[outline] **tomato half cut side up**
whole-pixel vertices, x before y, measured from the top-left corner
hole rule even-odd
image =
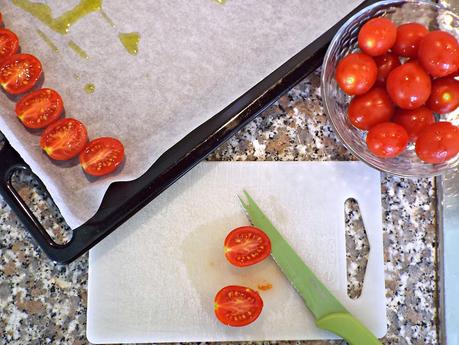
[[[61,96],[55,91],[51,89],[45,88],[44,89],[40,89],[29,94],[20,99],[16,105],[15,111],[17,116],[24,125],[25,127],[33,129],[45,128],[46,127],[58,119],[61,115],[63,111],[63,102]]]
[[[19,47],[19,42],[18,38],[15,33],[7,29],[0,29],[0,64],[5,59],[11,56],[16,53]]]
[[[232,230],[227,236],[224,242],[224,250],[225,256],[230,263],[238,267],[243,267],[253,265],[262,261],[270,255],[271,251],[271,243],[269,237],[261,230],[255,227],[249,226],[244,226]]]
[[[42,66],[39,60],[35,56],[28,54],[14,54],[0,63],[0,84],[7,93],[14,95],[20,94],[28,91],[32,89],[42,74]]]
[[[263,308],[263,301],[257,292],[247,287],[241,286],[226,286],[216,294],[214,302],[214,312],[219,321],[228,326],[237,327],[245,326],[255,321],[259,316]]]
[[[107,137],[103,137],[91,141],[83,150],[80,155],[80,163],[84,171],[88,174],[94,176],[102,176],[114,172],[120,165],[124,158],[124,146],[120,141],[114,138]]]
[[[68,160],[78,155],[84,148],[88,140],[87,131],[84,125],[77,120],[70,118],[66,118],[57,121],[46,128],[41,137],[40,144],[41,147],[49,157],[55,160]]]

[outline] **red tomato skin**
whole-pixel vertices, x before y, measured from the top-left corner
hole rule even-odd
[[[80,121],[70,118],[65,118],[55,122],[46,128],[41,137],[40,142],[40,146],[46,153],[49,157],[55,160],[68,160],[78,156],[85,146],[87,141],[87,131],[84,125]],[[52,146],[53,132],[61,128],[69,126],[78,131],[77,139],[65,142],[65,147],[53,148]]]
[[[225,325],[233,327],[243,327],[257,320],[263,309],[263,301],[260,296],[259,293],[247,287],[241,286],[226,286],[217,293],[214,299],[214,311],[218,320]],[[250,314],[246,313],[247,318],[239,320],[232,320],[229,315],[225,312],[225,304],[230,304],[232,299],[238,298],[237,294],[245,300],[248,300],[250,304],[246,308]],[[234,303],[235,307],[237,307],[238,303]]]
[[[423,25],[418,23],[412,22],[414,23],[409,23],[401,24],[397,29],[397,36],[396,41],[392,49],[394,53],[400,56],[413,58],[417,57],[418,50],[421,39],[425,37],[429,32],[427,28]]]
[[[358,36],[358,43],[361,50],[365,53],[371,56],[378,56],[387,52],[394,44],[396,40],[397,30],[396,26],[390,19],[381,17],[371,19],[364,24],[360,30]]]
[[[397,55],[389,52],[387,53],[373,58],[377,66],[377,85],[384,86],[388,75],[393,69],[401,65],[400,61]]]
[[[0,65],[0,83],[4,90],[8,93],[13,95],[17,95],[28,91],[33,88],[38,80],[42,74],[42,67],[41,63],[35,56],[28,54],[14,54],[3,60]],[[21,64],[27,64],[28,68],[29,68],[28,73],[29,79],[26,84],[24,84],[17,86],[12,83],[12,79],[9,73],[11,68]]]
[[[426,126],[431,124],[435,122],[435,118],[433,112],[429,109],[424,106],[419,108],[409,110],[401,109],[396,109],[392,121],[397,124],[401,125],[407,132],[411,141],[416,141],[418,135]]]
[[[383,88],[375,87],[368,92],[362,95],[354,97],[349,104],[348,115],[350,122],[357,128],[363,130],[367,130],[379,123],[386,122],[390,120],[394,112],[394,106],[388,94]]]
[[[419,134],[416,144],[416,148],[415,148],[417,156],[426,163],[435,164],[443,163],[456,156],[459,151],[459,128],[453,125],[449,122],[438,122],[425,127]]]
[[[428,100],[426,105],[432,110],[439,114],[445,114],[454,111],[459,105],[459,82],[452,77],[444,77],[436,79],[432,82],[432,89],[431,94]]]
[[[63,110],[63,102],[61,96],[54,90],[46,88],[43,88],[30,93],[23,97],[17,102],[15,110],[17,116],[21,121],[25,127],[33,129],[39,129],[44,128],[48,126],[54,122],[59,119],[62,114]],[[28,102],[32,101],[34,98],[42,96],[45,97],[46,94],[48,97],[52,98],[53,102],[54,112],[47,114],[46,118],[42,119],[39,121],[28,121],[24,113]]]
[[[371,128],[368,132],[366,140],[369,150],[376,156],[384,158],[392,158],[401,154],[406,148],[409,139],[408,134],[402,126],[391,122],[384,122],[386,123],[381,123]]]
[[[343,58],[338,64],[335,77],[340,88],[348,95],[359,95],[369,91],[376,81],[377,73],[377,66],[373,59],[367,55],[360,53],[352,53]]]
[[[82,168],[87,174],[98,177],[112,173],[120,166],[124,158],[124,145],[117,139],[109,137],[102,137],[93,140],[87,144],[81,152],[79,157]],[[91,163],[91,155],[98,154],[96,153],[101,150],[106,150],[108,153],[104,160],[95,161]]]
[[[19,48],[19,40],[16,34],[8,29],[4,29],[0,28],[0,39],[2,36],[4,40],[8,43],[8,47],[1,47],[0,52],[0,64],[7,58],[11,56],[17,52]]]
[[[266,259],[271,254],[271,242],[269,238],[262,230],[252,226],[243,226],[235,229],[230,232],[225,239],[224,244],[225,252],[225,256],[229,263],[238,267],[244,267],[256,264]],[[246,240],[258,243],[258,246],[251,251],[245,254],[241,254],[234,250],[238,240],[242,241]],[[250,257],[252,252],[257,256]],[[249,259],[244,259],[245,257],[249,257]],[[237,258],[241,256],[241,260]]]
[[[456,72],[459,68],[459,45],[455,37],[446,32],[437,30],[429,33],[420,41],[418,53],[418,59],[425,70],[433,77],[443,77]]]
[[[417,62],[409,62],[397,67],[390,72],[387,79],[386,86],[387,91],[393,102],[402,109],[415,109],[425,104],[429,97],[431,92],[431,80],[429,76],[421,67]]]

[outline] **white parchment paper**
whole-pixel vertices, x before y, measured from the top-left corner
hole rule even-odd
[[[229,0],[223,5],[213,0],[104,0],[103,9],[116,26],[109,25],[100,12],[90,13],[72,26],[68,34],[61,35],[9,1],[0,0],[0,8],[6,25],[19,35],[22,51],[36,55],[42,62],[45,76],[43,86],[56,89],[63,97],[67,117],[75,117],[86,124],[90,138],[105,136],[116,136],[125,144],[126,162],[122,169],[112,176],[99,179],[88,179],[82,171],[77,160],[61,163],[52,162],[39,148],[39,133],[27,131],[16,118],[14,112],[15,103],[4,94],[0,94],[0,130],[45,184],[69,225],[74,228],[88,220],[97,210],[105,192],[111,182],[135,179],[144,173],[162,153],[191,131],[241,95],[324,32],[359,4],[360,0]],[[129,55],[117,37],[120,32],[139,32],[141,37],[138,56]],[[76,6],[78,0],[49,0],[40,2],[48,4],[56,17]],[[67,46],[72,40],[88,53],[89,59],[83,59]],[[58,47],[59,52],[53,51],[39,36],[36,29],[43,31]],[[86,83],[93,83],[97,89],[92,95],[83,91]]]

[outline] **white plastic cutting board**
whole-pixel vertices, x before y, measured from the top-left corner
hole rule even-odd
[[[223,240],[231,229],[249,223],[236,197],[244,190],[248,191],[302,258],[325,283],[341,302],[380,338],[386,331],[380,180],[380,173],[358,162],[210,162],[200,164],[101,243],[90,251],[87,336],[92,343],[212,341],[253,340],[291,340],[333,338],[332,334],[316,329],[311,315],[271,258],[250,268],[238,269],[227,264],[223,252]],[[369,260],[362,295],[358,300],[351,300],[346,294],[346,276],[344,203],[351,196],[359,202],[370,245]],[[244,285],[256,289],[258,284],[272,283],[272,289],[260,292],[264,302],[264,309],[259,319],[249,326],[237,329],[224,326],[217,321],[213,313],[213,299],[216,292],[225,285]]]

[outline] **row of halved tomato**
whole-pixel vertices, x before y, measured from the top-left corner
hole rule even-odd
[[[15,111],[18,118],[25,127],[34,130],[45,129],[41,136],[40,145],[44,152],[53,160],[68,160],[79,156],[81,166],[86,173],[95,176],[101,176],[114,172],[120,165],[124,158],[124,147],[118,139],[107,137],[98,138],[88,142],[87,130],[83,123],[73,118],[61,118],[64,111],[64,104],[62,98],[57,91],[49,88],[41,88],[24,96],[18,100]],[[5,28],[0,28],[0,85],[6,93],[15,96],[23,94],[35,87],[42,75],[42,64],[36,57],[30,54],[18,53],[19,47],[19,39],[15,33]],[[0,25],[3,25],[1,12],[0,14]]]

